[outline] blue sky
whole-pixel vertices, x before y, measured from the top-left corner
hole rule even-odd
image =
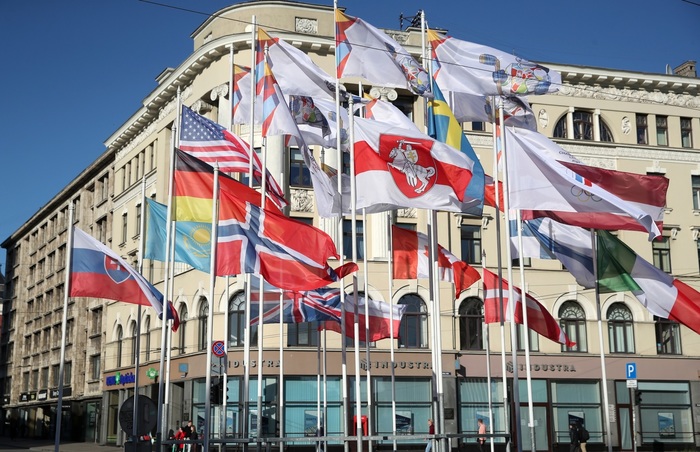
[[[105,150],[104,141],[141,106],[141,102],[156,86],[155,77],[167,67],[177,67],[192,51],[191,33],[212,13],[235,2],[219,0],[159,0],[158,4],[137,0],[1,0],[0,5],[0,37],[3,65],[0,85],[3,89],[0,128],[0,164],[3,207],[0,217],[0,243],[6,239]],[[506,0],[500,2],[452,0],[434,1],[396,0],[350,0],[338,3],[351,15],[358,16],[377,27],[398,29],[400,13],[409,16],[424,8],[429,26],[447,29],[450,36],[494,47],[536,61],[595,66],[663,74],[667,64],[674,68],[687,60],[700,61],[700,0],[612,0],[519,2]],[[5,251],[0,249],[0,262],[4,273]],[[331,0],[319,0],[313,3],[332,5]]]

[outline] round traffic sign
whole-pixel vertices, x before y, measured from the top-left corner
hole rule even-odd
[[[226,353],[224,341],[214,341],[212,347],[212,352],[215,356],[219,357],[223,357]]]

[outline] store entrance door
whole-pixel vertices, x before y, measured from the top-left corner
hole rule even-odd
[[[550,451],[550,442],[548,433],[550,429],[547,412],[547,407],[545,403],[544,405],[537,405],[533,406],[533,418],[536,450],[541,451]],[[522,446],[522,450],[532,451],[532,445],[531,430],[529,426],[529,406],[526,404],[520,406]]]

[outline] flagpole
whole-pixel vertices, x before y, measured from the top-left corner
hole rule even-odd
[[[174,243],[173,224],[173,195],[174,183],[175,161],[176,157],[175,150],[179,143],[179,136],[181,108],[182,104],[180,87],[178,87],[176,97],[176,115],[171,132],[171,137],[169,179],[168,189],[167,218],[166,223],[167,227],[166,234],[166,252],[163,279],[164,277],[164,285],[165,301],[168,301],[168,295],[172,295],[172,278],[170,278],[170,270],[172,267],[170,261],[174,253],[170,253]],[[161,351],[159,367],[158,400],[157,429],[156,427],[156,443],[159,447],[162,440],[163,426],[164,422],[169,414],[167,402],[167,390],[164,398],[164,387],[165,383],[161,376],[163,372],[164,365],[163,348],[166,336],[167,326],[164,318],[161,327]],[[170,356],[170,350],[168,350],[168,356]]]
[[[357,273],[353,271],[352,281],[354,302],[354,347],[355,367],[356,429],[357,451],[362,452],[363,447],[362,442],[362,429],[361,414],[362,410],[361,395],[361,379],[359,346],[359,301]],[[353,112],[354,108],[352,96],[348,96],[348,106],[350,125],[349,129],[351,147],[350,150],[350,174],[354,176],[350,178],[351,188],[351,237],[352,259],[356,263],[358,259],[357,252],[357,224],[356,201],[355,161],[354,132],[354,116]],[[364,338],[366,343],[367,337]]]
[[[495,119],[492,123],[493,157],[494,201],[496,212],[495,216],[496,236],[497,238],[496,243],[497,269],[499,289],[498,291],[499,327],[501,347],[501,363],[503,394],[503,405],[505,421],[505,428],[508,433],[512,433],[512,426],[510,420],[507,384],[506,350],[505,329],[505,318],[503,306],[502,260],[501,223],[501,204],[500,189],[498,181],[498,165],[499,139],[501,135],[498,123]],[[512,441],[512,435],[506,444],[508,451],[510,450],[510,445]],[[493,438],[491,438],[491,444],[492,452],[494,447]],[[496,105],[495,97],[493,97],[492,105]]]
[[[211,405],[212,357],[213,335],[213,319],[215,303],[216,263],[218,234],[219,178],[219,173],[218,164],[214,163],[212,203],[212,223],[210,261],[210,274],[209,303],[207,315],[207,346],[206,363],[205,394],[205,422],[203,430],[203,447],[205,452],[209,451],[211,432]]]
[[[365,314],[365,349],[367,366],[366,369],[366,379],[368,428],[368,435],[372,437],[373,431],[372,401],[371,380],[371,366],[369,333],[370,329],[369,320],[369,286],[368,281],[369,275],[368,270],[367,247],[366,237],[363,241],[363,275],[364,281],[363,290],[365,297],[364,316]],[[363,226],[364,232],[367,224],[366,208],[362,208]],[[368,442],[368,451],[371,452],[373,449],[373,444],[370,439]]]
[[[513,365],[513,384],[512,388],[513,394],[513,402],[515,421],[515,427],[517,451],[522,452],[520,403],[517,360],[517,346],[516,337],[517,333],[514,318],[514,286],[511,282],[508,286],[509,293],[508,300],[508,316],[510,320],[511,344],[511,350]],[[508,186],[508,166],[506,150],[503,117],[503,106],[501,102],[499,106],[499,128],[501,132],[501,139],[503,156],[504,190],[504,208],[506,219],[506,224],[510,225]],[[508,281],[512,281],[512,276],[513,272],[510,246],[506,246],[506,253]],[[509,227],[506,227],[506,242],[510,243],[511,236]]]
[[[491,381],[492,377],[491,374],[490,351],[490,339],[489,324],[483,323],[486,354],[487,385],[488,408],[489,414],[489,433],[493,435],[493,411],[492,394]],[[486,253],[482,248],[482,275],[486,267]],[[493,437],[489,437],[490,450],[493,452],[495,448],[494,447]],[[482,290],[484,293],[484,298],[485,300],[485,289],[484,284],[482,284]]]
[[[391,339],[390,348],[391,390],[392,394],[391,398],[392,404],[392,435],[394,435],[393,444],[393,449],[397,450],[397,442],[395,438],[397,434],[396,421],[396,399],[395,376],[395,369],[394,365],[395,359],[395,349],[393,309],[393,222],[393,218],[392,211],[387,211],[388,221],[388,233],[390,248],[388,263],[388,282],[389,302],[392,306],[390,310],[390,329]]]
[[[62,413],[64,377],[64,368],[66,348],[67,314],[71,288],[71,281],[73,250],[73,230],[74,214],[75,206],[71,200],[68,207],[68,225],[67,248],[65,268],[65,284],[62,318],[62,327],[59,369],[58,394],[55,427],[55,437],[54,442],[55,452],[60,452],[59,450],[61,435]]]
[[[595,229],[591,229],[592,255],[595,284],[595,295],[596,301],[597,321],[600,353],[602,388],[604,399],[604,410],[606,423],[607,445],[608,452],[612,452],[612,441],[611,422],[609,408],[610,407],[608,394],[606,370],[603,336],[602,321],[602,312],[600,300],[600,289],[598,281],[597,240],[597,235]],[[636,445],[636,436],[634,445]]]
[[[349,452],[350,449],[348,439],[349,433],[350,411],[348,391],[347,352],[346,337],[347,331],[345,305],[345,288],[342,280],[340,281],[341,329],[341,362],[342,384],[343,410],[343,431],[344,435],[343,442],[344,452]],[[340,121],[336,121],[336,147],[338,167],[337,172],[337,181],[338,191],[340,195],[340,210],[338,218],[338,249],[340,258],[339,263],[342,267],[344,263],[343,212],[342,180],[343,168],[343,159]],[[335,88],[336,118],[340,118],[340,81],[338,75],[338,70],[339,62],[337,24],[338,2],[334,0],[333,4],[334,10],[334,36],[335,44],[334,48],[335,66]],[[352,121],[349,133],[353,133],[352,129],[354,125],[353,114],[349,113],[349,119]],[[355,178],[354,173],[350,173],[351,181]],[[349,146],[353,146],[352,139]]]
[[[518,208],[516,212],[516,216],[518,240],[519,264],[521,296],[520,302],[522,311],[523,318],[524,342],[526,366],[526,375],[528,398],[528,409],[529,421],[528,425],[530,429],[531,451],[536,452],[536,444],[533,407],[532,385],[530,365],[530,349],[528,317],[527,300],[527,292],[525,286],[525,277],[523,261],[522,223],[521,218],[521,212]],[[512,321],[515,323],[513,317]]]
[[[250,275],[244,272],[244,279],[246,299],[245,314],[244,343],[244,376],[241,400],[243,405],[242,438],[249,438],[249,396],[250,374],[251,321],[252,289],[250,282]],[[253,15],[251,21],[251,66],[250,70],[251,76],[251,105],[249,126],[250,156],[248,179],[249,187],[253,187],[253,159],[255,131],[255,111],[257,67],[256,66],[257,44],[256,37],[257,25],[256,16]],[[247,452],[249,447],[249,442],[243,442],[243,451]]]

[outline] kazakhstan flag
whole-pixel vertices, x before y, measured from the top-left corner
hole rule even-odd
[[[180,221],[175,223],[175,252],[174,261],[187,264],[206,273],[210,272],[211,236],[211,224],[198,222]],[[150,259],[164,262],[166,258],[167,216],[167,206],[147,198],[148,211],[146,241],[144,257]]]

